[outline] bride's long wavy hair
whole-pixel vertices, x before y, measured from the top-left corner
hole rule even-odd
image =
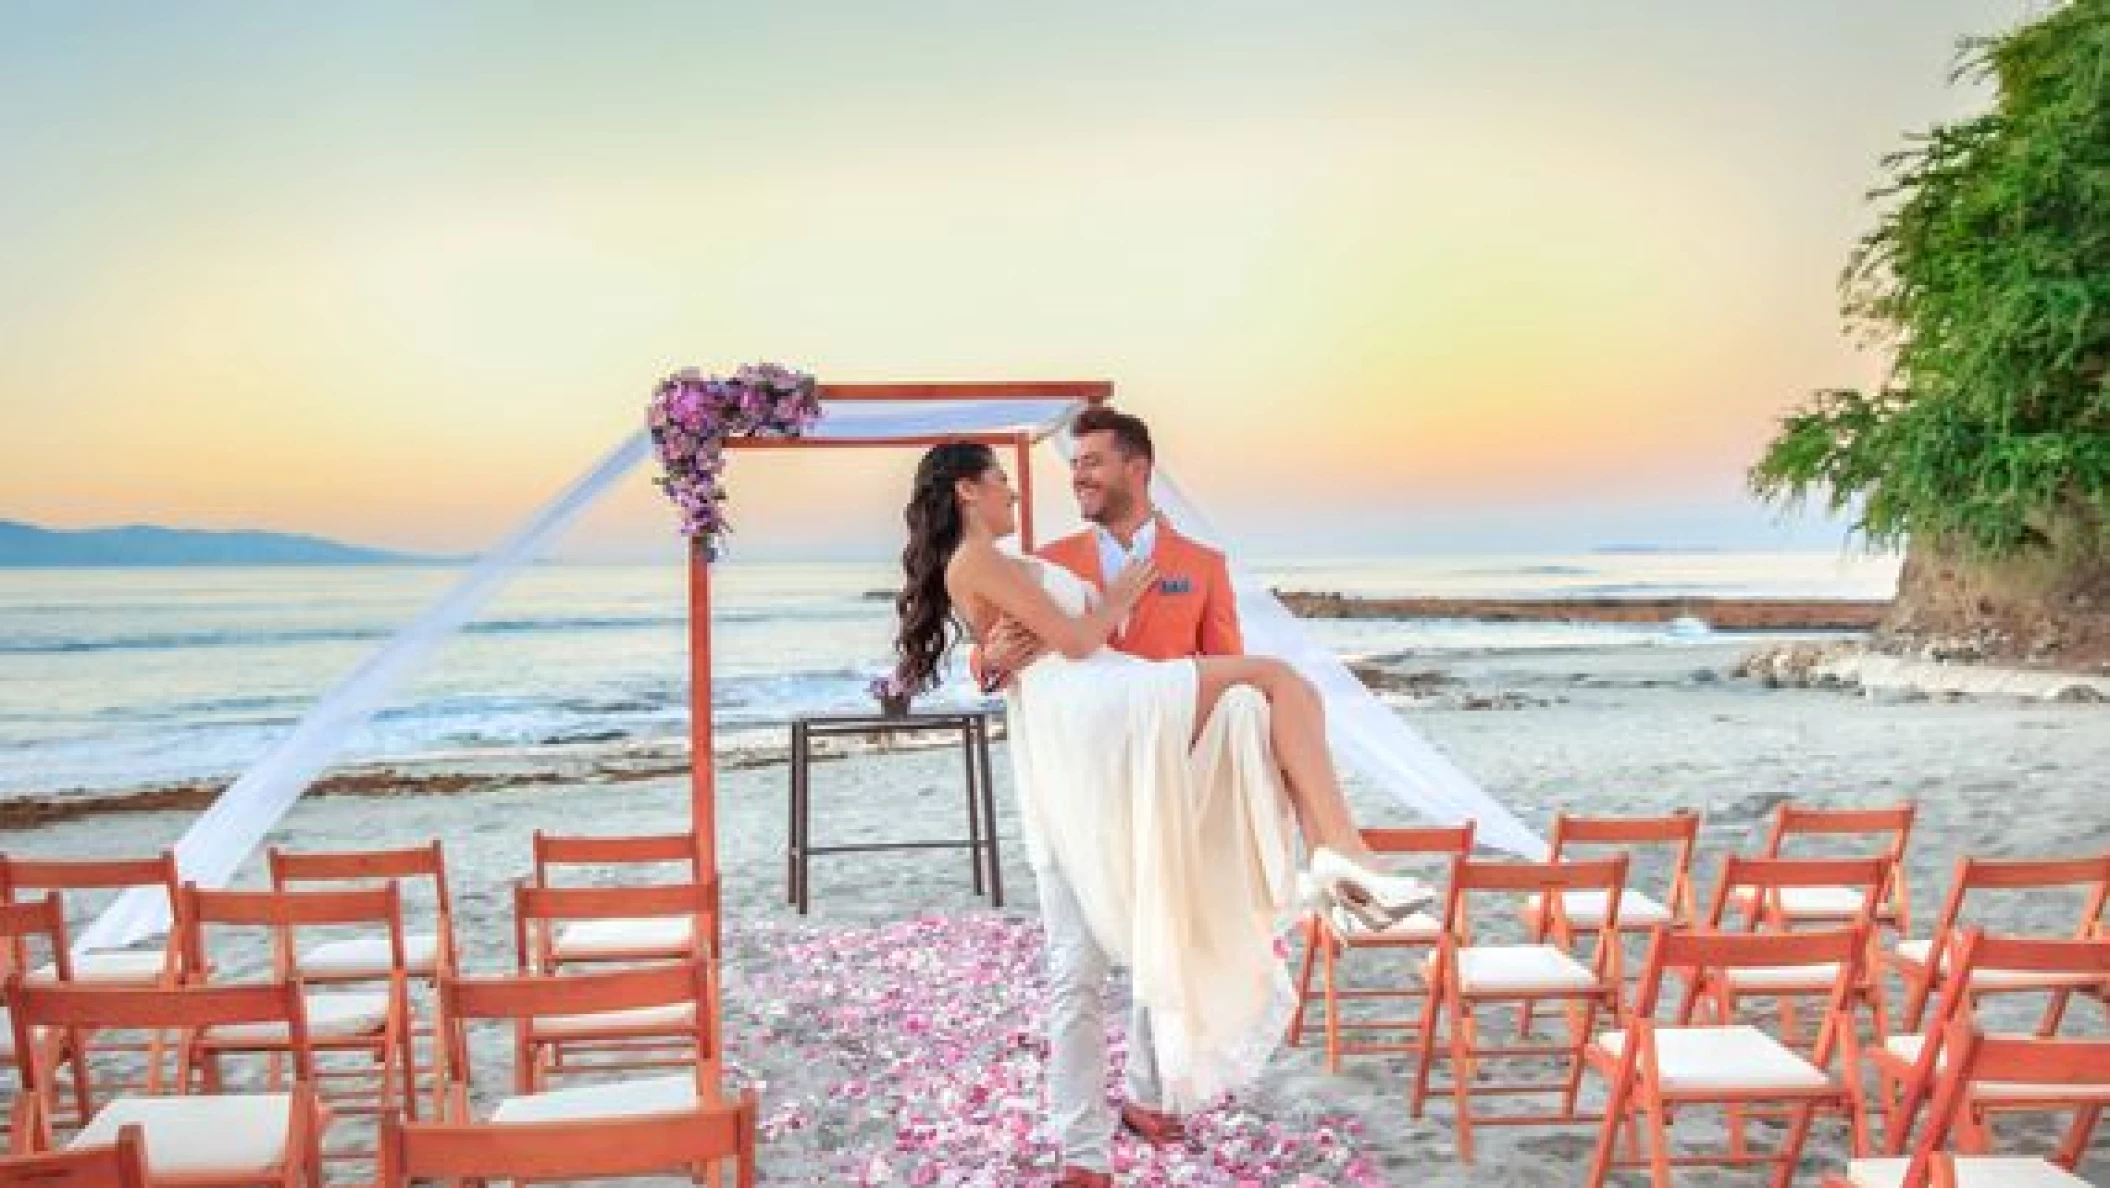
[[[958,481],[978,479],[998,464],[993,449],[980,443],[951,442],[932,447],[921,459],[904,515],[908,536],[901,556],[905,582],[895,601],[899,620],[896,642],[897,676],[913,692],[920,693],[938,686],[947,656],[962,633],[945,583],[946,569],[964,534],[964,521],[955,486]]]

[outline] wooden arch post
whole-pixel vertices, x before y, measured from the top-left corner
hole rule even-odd
[[[701,542],[693,542],[688,553],[688,604],[690,653],[691,826],[698,852],[698,878],[711,887],[712,950],[721,951],[723,914],[719,886],[712,693],[711,567]],[[897,383],[819,385],[821,401],[933,401],[1061,400],[1100,405],[1112,397],[1113,385],[1106,381],[1029,381],[1021,382]],[[1030,452],[1036,437],[1027,431],[839,439],[729,439],[727,449],[887,448],[924,447],[949,441],[974,441],[1015,450],[1021,501],[1021,541],[1030,549],[1033,543],[1033,494]]]

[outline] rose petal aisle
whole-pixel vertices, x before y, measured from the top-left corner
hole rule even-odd
[[[769,1183],[1017,1186],[1052,1182],[1058,1152],[1040,1131],[1045,1007],[1041,933],[1038,922],[994,914],[924,917],[878,926],[835,930],[786,923],[735,927],[725,939],[735,972],[726,997],[731,1063],[763,1094],[763,1166]],[[1191,1121],[1188,1147],[1161,1151],[1122,1137],[1116,1152],[1117,1170],[1128,1185],[1320,1186],[1382,1184],[1361,1148],[1360,1124],[1343,1116],[1320,1116],[1298,1127],[1271,1120],[1232,1100]]]

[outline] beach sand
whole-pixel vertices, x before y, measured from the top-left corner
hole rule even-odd
[[[1959,854],[2014,857],[2100,853],[2110,846],[2102,773],[2110,770],[2110,714],[2101,705],[1877,699],[1831,691],[1765,688],[1726,677],[1742,646],[1725,643],[1689,647],[1523,653],[1394,662],[1398,672],[1440,669],[1452,681],[1422,680],[1430,697],[1394,699],[1413,724],[1536,827],[1558,808],[1604,813],[1704,812],[1702,890],[1723,852],[1753,849],[1779,800],[1865,806],[1914,799],[1922,807],[1909,865],[1917,922],[1931,921]],[[785,768],[751,761],[721,776],[720,835],[726,913],[728,1045],[734,1064],[763,1089],[768,1183],[1042,1183],[1055,1152],[1028,1129],[1037,1113],[1037,961],[1034,900],[1000,744],[995,755],[1009,905],[996,914],[971,897],[964,853],[937,851],[815,858],[812,915],[803,921],[785,904]],[[389,782],[301,803],[271,840],[298,848],[381,846],[444,838],[452,867],[458,930],[471,969],[510,969],[509,881],[526,873],[531,832],[669,832],[686,826],[687,784],[658,758],[613,762],[576,749],[458,763],[484,774],[451,782],[447,794],[376,796]],[[1353,1057],[1339,1077],[1324,1073],[1316,1038],[1284,1051],[1252,1094],[1202,1123],[1220,1153],[1157,1161],[1125,1183],[1233,1183],[1222,1163],[1272,1168],[1258,1183],[1526,1186],[1577,1184],[1594,1139],[1594,1127],[1484,1129],[1477,1168],[1455,1163],[1447,1102],[1419,1122],[1406,1117],[1404,1061]],[[899,750],[821,763],[814,768],[814,840],[822,843],[958,836],[965,830],[957,751]],[[172,842],[191,817],[163,809],[77,816],[0,834],[10,853],[131,854]],[[2071,927],[2071,904],[1990,913],[1989,923],[2047,931]],[[1367,824],[1410,823],[1415,817],[1381,790],[1356,784],[1353,797]],[[1843,1126],[1819,1125],[1805,1176],[1843,1159]],[[486,1095],[507,1081],[502,1044],[491,1037]],[[1711,1118],[1681,1116],[1677,1133],[1698,1141],[1721,1132]],[[1753,1184],[1752,1174],[1694,1171],[1681,1184]],[[2100,1139],[2087,1178],[2110,1183],[2110,1157]],[[2076,1025],[2101,1029],[2101,1007],[2078,1006]]]

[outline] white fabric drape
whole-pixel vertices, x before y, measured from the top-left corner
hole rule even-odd
[[[176,856],[184,878],[208,887],[222,887],[349,738],[381,708],[389,694],[601,494],[651,454],[650,438],[642,430],[628,438],[478,562],[461,580],[316,703],[293,729],[210,806],[177,842]],[[1283,605],[1242,567],[1232,566],[1249,650],[1282,657],[1298,666],[1325,694],[1333,743],[1355,769],[1405,805],[1441,822],[1477,818],[1482,842],[1526,857],[1543,855],[1544,842],[1376,700],[1339,660],[1314,643]],[[1060,399],[994,399],[951,401],[845,401],[828,403],[809,435],[834,441],[951,434],[1027,432],[1041,437],[1059,427],[1083,405]],[[121,947],[167,927],[167,908],[153,891],[133,891],[121,896],[79,938],[80,949]],[[1222,541],[1161,468],[1155,494],[1160,506],[1184,532],[1208,542]],[[1059,449],[1068,450],[1067,436],[1056,434]]]
[[[1052,431],[1080,407],[1076,402],[1057,399],[981,399],[976,400],[878,401],[825,401],[821,418],[808,431],[806,437],[834,440],[865,440],[904,437],[1026,432],[1037,436]]]
[[[535,559],[583,510],[651,453],[650,435],[640,429],[534,514],[516,532],[487,554],[414,620],[317,701],[298,724],[203,812],[176,844],[175,855],[183,878],[206,887],[223,887],[346,742],[382,708],[395,687],[421,667],[436,648],[462,626],[524,566]],[[167,928],[169,921],[165,897],[150,889],[127,890],[78,938],[80,950],[123,947]]]
[[[1326,706],[1329,740],[1335,753],[1378,789],[1426,817],[1446,825],[1475,820],[1477,842],[1528,859],[1542,859],[1548,850],[1546,842],[1415,731],[1399,714],[1384,705],[1337,656],[1314,640],[1310,632],[1232,551],[1227,550],[1245,645],[1248,653],[1273,656],[1291,663],[1320,690]],[[1153,481],[1152,500],[1182,533],[1223,550],[1223,539],[1161,465]]]

